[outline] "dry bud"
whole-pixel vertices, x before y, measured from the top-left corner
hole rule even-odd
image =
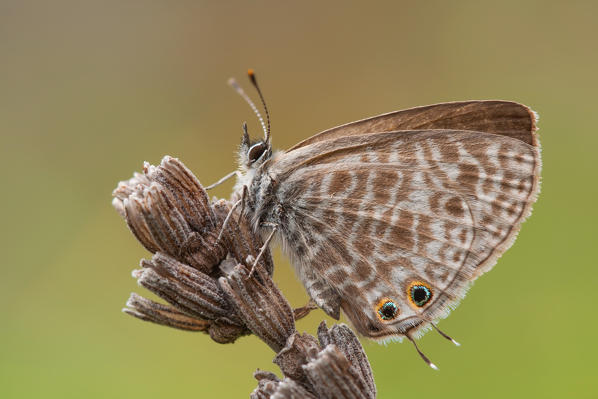
[[[138,283],[191,316],[210,320],[223,319],[231,324],[242,325],[241,321],[227,300],[217,281],[211,277],[162,253],[158,252],[149,260],[142,260],[140,265],[144,268],[133,273],[138,277]]]
[[[224,294],[218,281],[219,277],[228,275],[238,264],[251,267],[261,248],[262,242],[245,223],[238,223],[238,214],[233,215],[223,232],[221,240],[218,239],[223,223],[231,208],[230,202],[219,199],[215,205],[211,204],[204,189],[196,178],[179,160],[165,156],[159,166],[144,165],[144,174],[135,173],[132,179],[120,183],[114,191],[113,205],[126,221],[131,231],[146,248],[154,254],[151,260],[141,261],[142,269],[133,273],[139,284],[158,295],[172,306],[164,305],[133,295],[123,311],[140,319],[177,328],[208,333],[213,340],[220,343],[231,343],[240,336],[249,334],[249,330],[237,315],[235,307]],[[257,264],[271,275],[273,268],[270,252],[266,251]]]
[[[160,165],[156,167],[145,163],[144,174],[135,173],[129,181],[121,181],[113,193],[113,205],[125,219],[130,229],[136,237],[150,252],[155,253],[159,251],[169,255],[182,262],[208,273],[225,258],[228,251],[224,240],[217,242],[217,238],[221,224],[210,205],[207,194],[197,179],[179,160],[165,156]]]
[[[250,330],[267,344],[276,352],[280,351],[285,345],[287,340],[295,331],[293,311],[289,304],[276,287],[268,274],[262,271],[260,265],[256,267],[257,271],[252,278],[249,278],[249,270],[244,265],[237,265],[228,277],[222,277],[219,281],[222,288],[227,295],[230,302],[234,304],[239,316]]]
[[[318,328],[318,338],[322,347],[326,347],[329,345],[335,345],[345,356],[356,372],[363,380],[371,393],[372,397],[376,397],[376,388],[370,364],[361,344],[352,330],[347,326],[343,324],[337,325],[333,325],[329,330],[324,320]]]
[[[127,308],[122,309],[124,312],[145,321],[149,321],[155,323],[183,330],[192,331],[207,331],[211,323],[205,320],[194,318],[185,314],[171,306],[158,303],[142,297],[133,292],[126,304]]]
[[[258,379],[258,387],[251,393],[250,398],[253,399],[266,399],[270,398],[277,399],[316,399],[316,396],[315,396],[293,380],[289,378],[279,380],[275,374],[259,370],[254,373],[254,378]]]
[[[325,347],[322,351],[318,353],[317,358],[304,366],[305,371],[311,384],[316,392],[318,398],[351,399],[375,398],[375,390],[373,393],[362,379],[356,372],[345,356],[335,345],[332,344]]]

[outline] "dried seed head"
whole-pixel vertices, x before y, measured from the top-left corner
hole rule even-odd
[[[157,183],[152,183],[140,191],[134,193],[124,200],[124,205],[127,222],[131,230],[147,249],[153,252],[161,251],[173,255],[178,255],[182,246],[186,242],[192,231],[181,213],[174,207],[172,194]]]
[[[150,180],[160,184],[173,194],[176,208],[183,216],[193,230],[203,232],[207,229],[213,229],[217,227],[213,212],[210,206],[207,193],[199,181],[185,165],[177,159],[172,157],[166,156],[158,167],[151,166],[147,164],[144,169],[146,174]]]
[[[345,356],[356,372],[363,380],[366,384],[369,391],[373,393],[374,398],[376,395],[376,389],[371,366],[361,344],[353,331],[345,324],[335,325],[328,329],[324,320],[319,326],[318,331],[318,338],[322,347],[326,347],[329,345],[335,345]]]
[[[251,333],[245,326],[241,326],[234,324],[230,324],[229,320],[224,318],[220,319],[217,319],[212,322],[209,329],[209,334],[212,339],[216,342],[222,344],[232,343],[238,338],[246,335],[250,335]]]
[[[290,378],[286,378],[281,381],[272,373],[258,370],[254,374],[254,378],[258,379],[258,387],[251,393],[250,398],[253,399],[267,399],[271,398],[276,399],[316,399],[316,397],[310,392]]]
[[[124,218],[126,217],[123,203],[129,196],[138,191],[143,189],[144,187],[148,187],[151,183],[151,182],[146,175],[136,172],[135,172],[132,178],[126,181],[122,181],[118,183],[117,187],[112,194],[114,198],[113,199],[112,203],[114,207],[120,215]]]
[[[285,378],[284,380],[279,383],[277,389],[275,393],[272,397],[274,399],[316,399],[317,397],[296,382],[289,378]]]
[[[114,197],[113,204],[140,242],[150,251],[155,254],[151,260],[143,260],[141,264],[143,268],[134,272],[139,284],[147,288],[173,306],[162,305],[133,295],[125,312],[141,319],[188,330],[208,332],[215,342],[224,343],[232,342],[239,337],[250,332],[235,310],[236,305],[223,293],[217,278],[228,275],[239,264],[248,266],[248,259],[257,256],[263,241],[249,228],[244,219],[239,224],[237,215],[231,220],[221,240],[217,240],[225,218],[231,208],[231,202],[219,200],[215,207],[209,202],[207,194],[195,176],[177,159],[165,157],[159,166],[144,164],[144,174],[135,173],[132,179],[120,183],[113,193]],[[271,274],[273,269],[270,251],[260,259],[259,266]]]
[[[152,166],[146,163],[144,167],[144,174],[135,173],[131,180],[120,182],[114,193],[113,206],[125,219],[130,229],[140,242],[152,253],[160,251],[203,271],[208,273],[225,258],[228,251],[225,242],[217,242],[216,238],[219,232],[219,221],[213,211],[205,191],[198,180],[179,160],[165,156],[159,166]]]
[[[317,358],[320,347],[316,339],[308,334],[303,334],[293,333],[288,339],[285,347],[277,353],[273,361],[276,365],[277,364],[285,376],[291,378],[305,387],[310,387],[309,383],[303,367],[312,360]]]
[[[138,278],[138,283],[148,289],[185,313],[195,317],[210,320],[222,319],[233,325],[242,326],[242,322],[228,301],[227,298],[215,279],[165,254],[158,252],[149,260],[142,260],[141,264],[143,268]]]
[[[375,398],[375,391],[372,391],[350,363],[342,352],[335,345],[331,344],[318,353],[317,359],[311,361],[303,367],[307,376],[318,396],[322,398],[344,398],[348,399]]]
[[[269,399],[275,393],[280,382],[278,378],[275,374],[270,372],[264,371],[258,369],[253,375],[256,380],[258,380],[258,386],[250,395],[250,399]]]
[[[133,276],[138,279],[138,283],[151,291],[172,305],[170,306],[157,303],[133,294],[127,303],[126,313],[141,319],[159,324],[192,331],[202,331],[208,333],[215,342],[222,343],[232,343],[239,337],[250,333],[237,314],[220,287],[216,279],[180,262],[165,254],[158,252],[149,260],[141,260],[142,269],[134,271]]]
[[[273,268],[270,251],[266,250],[256,266],[256,273],[249,279],[249,272],[263,245],[263,240],[251,229],[249,221],[235,212],[218,240],[225,219],[231,211],[232,202],[219,199],[211,205],[201,184],[181,162],[166,156],[158,167],[145,164],[143,174],[136,173],[129,181],[121,182],[114,192],[113,204],[140,242],[155,255],[149,260],[141,260],[142,269],[133,272],[139,283],[165,300],[169,305],[161,304],[132,294],[123,311],[140,319],[184,330],[205,332],[217,343],[231,343],[241,336],[254,333],[278,353],[274,360],[286,377],[281,381],[272,373],[256,372],[255,376],[259,383],[251,398],[374,398],[376,393],[370,365],[357,338],[349,328],[343,325],[327,329],[325,323],[321,323],[318,333],[320,343],[311,335],[296,333],[294,311],[270,278]],[[310,304],[296,311],[298,316],[304,317],[314,307]]]
[[[293,312],[289,304],[276,287],[268,274],[264,272],[258,264],[258,273],[252,278],[248,278],[249,272],[246,266],[239,265],[234,268],[232,273],[226,277],[219,278],[220,285],[230,301],[234,306],[240,318],[251,331],[265,342],[276,352],[280,351],[285,345],[287,340],[295,331]]]
[[[171,306],[158,303],[142,297],[134,293],[132,293],[123,310],[126,313],[145,321],[149,321],[155,323],[183,330],[192,331],[207,331],[212,323],[209,321],[195,318],[188,315]]]

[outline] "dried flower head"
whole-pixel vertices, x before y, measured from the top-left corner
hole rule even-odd
[[[126,221],[130,229],[136,237],[150,252],[155,253],[159,251],[169,255],[178,260],[202,271],[208,273],[226,257],[227,253],[225,240],[218,242],[217,238],[221,223],[211,207],[207,194],[195,176],[177,159],[165,156],[160,165],[156,167],[145,163],[143,174],[136,173],[129,181],[121,181],[113,193],[113,205]]]
[[[136,296],[130,298],[125,312],[141,319],[172,327],[208,333],[216,342],[223,343],[233,342],[239,336],[249,334],[250,330],[243,324],[234,307],[221,289],[218,278],[228,275],[237,265],[248,266],[248,262],[256,258],[263,242],[249,228],[233,219],[222,232],[222,238],[218,240],[226,215],[230,212],[231,203],[222,199],[212,205],[205,190],[197,179],[177,158],[165,157],[159,166],[144,165],[144,174],[136,173],[130,180],[121,182],[113,193],[113,204],[138,240],[154,255],[151,259],[141,261],[142,269],[134,271],[133,275],[140,284],[168,302],[171,306],[161,304]],[[274,269],[269,250],[260,258],[259,267],[271,274]]]
[[[232,343],[240,336],[253,333],[276,352],[274,360],[284,374],[282,381],[271,373],[258,370],[254,375],[259,385],[251,394],[251,398],[375,398],[376,390],[369,363],[361,345],[352,331],[344,325],[327,328],[323,322],[318,329],[318,340],[310,335],[297,333],[294,319],[303,317],[315,308],[313,304],[294,310],[271,279],[273,265],[270,253],[260,236],[254,233],[246,219],[231,211],[232,202],[224,200],[209,201],[206,191],[192,173],[177,159],[165,157],[159,166],[144,165],[144,174],[136,173],[130,180],[121,182],[113,193],[113,204],[137,238],[154,256],[141,261],[141,268],[132,272],[139,284],[162,298],[168,304],[162,304],[132,293],[123,312],[143,320],[187,331],[202,331],[219,343]]]

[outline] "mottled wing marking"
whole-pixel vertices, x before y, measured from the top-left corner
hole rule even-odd
[[[445,316],[449,309],[447,305],[458,300],[464,295],[470,281],[491,267],[498,256],[507,249],[535,198],[540,164],[538,148],[508,137],[479,132],[435,130],[395,132],[336,138],[293,150],[274,164],[271,172],[278,181],[284,181],[276,194],[278,203],[285,204],[285,229],[282,234],[283,241],[301,276],[311,273],[309,293],[321,304],[327,296],[338,301],[327,308],[338,309],[339,303],[361,333],[374,337],[405,332],[423,321]],[[413,280],[427,281],[434,289],[434,300],[423,311],[410,306],[406,297],[406,285]],[[374,306],[382,297],[396,298],[401,311],[401,318],[391,326],[381,324],[375,319]]]

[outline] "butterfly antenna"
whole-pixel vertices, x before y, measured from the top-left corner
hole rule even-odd
[[[265,135],[269,138],[269,133],[266,133],[270,130],[268,126],[268,130],[264,121],[259,111],[255,105],[249,97],[240,86],[234,78],[230,78],[228,81],[228,84],[245,100],[256,115],[261,125]],[[268,125],[269,127],[269,120]]]
[[[461,344],[449,336],[438,328],[434,323],[430,323],[439,334],[450,341],[457,346],[461,346]]]
[[[430,360],[419,348],[414,340],[411,336],[407,334],[406,336],[412,343],[420,356],[429,366],[435,370],[438,370],[438,367],[433,363]]]
[[[257,82],[253,69],[248,69],[248,75],[251,82],[257,91],[265,111],[267,123],[267,128],[265,131],[265,142],[268,143],[270,138],[270,118],[268,109],[264,98],[260,88]]]

